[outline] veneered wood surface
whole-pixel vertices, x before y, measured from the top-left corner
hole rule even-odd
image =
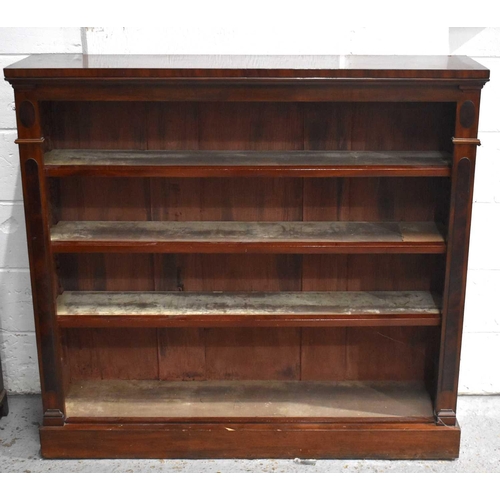
[[[460,427],[456,426],[441,426],[419,423],[327,424],[294,424],[290,423],[266,424],[225,424],[68,424],[63,427],[41,427],[42,457],[49,458],[278,458],[301,458],[390,459],[451,459],[459,457]]]
[[[480,80],[489,79],[489,70],[475,61],[465,56],[365,56],[359,55],[337,56],[333,55],[315,56],[274,56],[252,55],[238,56],[222,55],[103,55],[47,54],[34,55],[15,63],[4,69],[6,78],[139,78],[192,78],[199,79],[211,77],[226,78],[234,77],[295,78],[311,77],[340,78],[396,78],[401,79],[424,78],[475,78]]]
[[[455,142],[451,194],[449,230],[449,246],[447,252],[447,273],[444,288],[445,315],[442,327],[440,356],[436,398],[436,410],[439,422],[445,425],[452,425],[456,420],[456,410],[459,376],[459,371],[467,275],[467,265],[471,224],[476,153],[479,118],[476,112],[474,120],[467,124],[463,124],[460,115],[462,105],[469,100],[479,112],[480,93],[477,89],[464,93],[457,107],[457,113],[455,137],[463,139]]]
[[[31,287],[33,298],[34,321],[36,330],[38,362],[44,415],[43,419],[44,425],[64,425],[64,396],[65,386],[63,378],[61,343],[58,335],[56,313],[54,300],[57,294],[57,281],[55,277],[54,263],[50,245],[50,228],[49,203],[46,196],[47,182],[43,172],[43,147],[40,108],[35,95],[28,91],[16,91],[15,98],[17,113],[19,153],[23,192],[27,242],[30,266]],[[20,114],[25,102],[31,109],[30,117],[26,122]]]
[[[66,397],[66,414],[68,419],[97,418],[129,418],[146,419],[151,418],[208,420],[217,418],[227,420],[248,418],[345,419],[376,419],[389,421],[395,419],[429,421],[434,417],[430,397],[421,383],[324,382],[310,381],[223,381],[179,382],[122,380],[118,381],[75,381]]]
[[[88,81],[75,79],[73,85],[67,85],[64,80],[58,81],[30,78],[30,84],[36,85],[38,98],[43,101],[64,102],[74,101],[103,102],[207,102],[280,102],[357,102],[454,103],[462,98],[461,86],[481,88],[486,80],[464,79],[441,79],[442,85],[434,85],[431,79],[408,80],[404,82],[396,79],[381,81],[390,85],[390,92],[374,79],[353,80],[353,86],[347,80],[325,79],[306,79],[300,78],[294,81],[287,81],[283,79],[271,79],[266,82],[271,85],[262,85],[263,80],[244,78],[235,78],[230,81],[218,79],[207,79],[203,82],[190,80],[179,81],[149,80],[147,85],[128,85],[122,80],[104,80],[104,84],[88,85]],[[13,86],[22,85],[27,80],[11,79]],[[135,78],[133,83],[139,83]]]

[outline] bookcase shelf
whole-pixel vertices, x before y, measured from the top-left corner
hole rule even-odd
[[[102,292],[65,292],[58,298],[57,305],[58,323],[64,327],[120,327],[219,326],[290,326],[409,325],[440,325],[440,298],[426,292],[400,292],[337,292],[223,293],[213,292],[209,293],[179,292],[170,293]]]
[[[164,252],[235,253],[258,252],[293,253],[444,253],[446,249],[444,229],[433,222],[233,222],[229,221],[215,222],[184,222],[168,221],[162,222],[142,221],[126,222],[104,221],[60,221],[50,230],[53,252]]]
[[[229,57],[39,55],[17,62],[3,71],[14,88],[43,405],[43,424],[40,430],[42,456],[49,458],[328,458],[450,459],[459,456],[460,434],[456,413],[459,367],[480,93],[490,74],[486,68],[465,57]]]
[[[49,151],[44,157],[45,169],[48,176],[60,177],[76,175],[97,176],[119,175],[124,176],[176,177],[269,176],[330,177],[345,176],[438,176],[445,177],[450,176],[451,154],[444,151],[257,151],[211,151],[111,150],[81,150],[65,149]]]
[[[257,420],[263,422],[275,420],[294,422],[333,422],[337,421],[366,422],[433,422],[433,413],[431,400],[423,385],[415,382],[379,382],[365,383],[361,382],[275,381],[224,381],[182,382],[160,381],[89,381],[75,382],[70,389],[67,398],[68,421],[77,422],[87,418],[97,422],[115,421],[120,418],[145,419],[155,422],[170,422],[195,421],[199,422],[222,421],[227,423]]]

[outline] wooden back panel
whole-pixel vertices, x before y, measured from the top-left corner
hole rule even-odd
[[[451,151],[455,116],[453,103],[400,102],[396,103],[354,102],[330,103],[256,102],[95,102],[45,102],[42,108],[45,132],[52,148],[214,150],[434,150]]]
[[[222,150],[451,150],[455,109],[451,103],[431,103],[155,102],[75,102],[44,102],[43,115],[49,148]],[[222,379],[329,380],[424,380],[433,376],[437,354],[436,341],[439,331],[430,327],[389,328],[373,330],[360,328],[182,329],[109,331],[78,329],[64,332],[67,372],[72,380],[92,378],[191,380]],[[52,220],[179,221],[360,221],[446,221],[449,202],[449,179],[434,178],[277,178],[143,179],[71,177],[50,181],[55,203]],[[328,255],[96,254],[58,255],[60,290],[254,291],[373,290],[443,290],[444,260],[440,255]]]

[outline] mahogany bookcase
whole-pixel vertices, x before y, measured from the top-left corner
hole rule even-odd
[[[68,54],[31,56],[3,70],[14,88],[44,414],[40,432],[43,457],[174,457],[457,458],[460,438],[456,407],[480,95],[490,71],[467,57],[324,57],[84,56]]]

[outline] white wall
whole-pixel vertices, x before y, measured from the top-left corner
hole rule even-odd
[[[500,106],[500,28],[428,28],[422,38],[422,28],[349,28],[328,30],[305,26],[299,37],[295,29],[279,26],[230,29],[191,28],[180,25],[169,29],[118,28],[0,28],[0,66],[4,67],[31,53],[65,52],[98,54],[102,53],[245,54],[461,54],[472,56],[491,70],[491,82],[486,85],[483,94],[479,136],[483,144],[478,153],[466,306],[460,387],[461,393],[477,394],[500,393],[500,364],[496,360],[500,347],[500,306],[499,302],[500,278],[500,238],[491,231],[500,229],[500,121],[497,117]],[[0,350],[7,389],[12,392],[37,392],[39,388],[35,341],[19,168],[17,149],[13,143],[16,136],[12,88],[5,82],[0,82]]]
[[[28,264],[20,172],[17,146],[13,142],[17,136],[12,87],[1,78],[0,83],[0,352],[6,389],[12,392],[36,392],[40,391]],[[82,53],[81,29],[77,28],[0,28],[0,67],[5,67],[33,53],[48,53],[61,52]]]

